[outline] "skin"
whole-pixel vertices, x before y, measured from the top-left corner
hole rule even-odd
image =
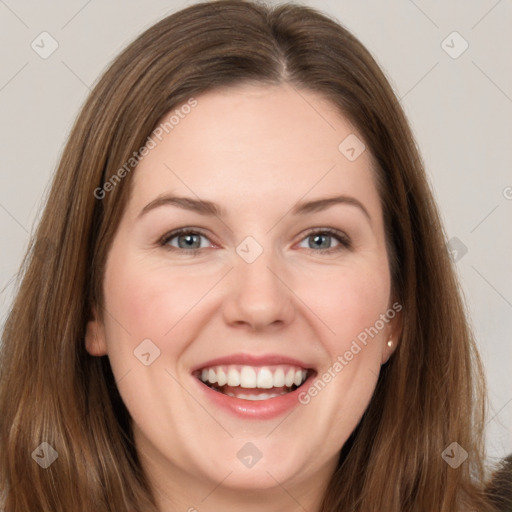
[[[349,161],[337,148],[350,133],[364,139],[333,105],[316,93],[296,90],[288,86],[242,85],[197,96],[198,105],[142,160],[135,172],[132,194],[108,255],[104,284],[105,312],[94,315],[87,327],[86,346],[91,355],[108,355],[122,397],[132,417],[137,449],[162,511],[275,511],[318,510],[326,486],[336,466],[339,451],[358,423],[374,391],[381,365],[389,359],[400,334],[400,314],[387,324],[309,404],[296,406],[290,414],[269,420],[243,419],[215,407],[198,394],[191,368],[211,359],[236,353],[289,355],[311,364],[321,376],[358,336],[393,305],[380,199],[374,181],[372,157],[367,149],[354,161]],[[214,201],[226,211],[224,217],[206,216],[169,205],[157,207],[140,216],[141,209],[160,195],[171,194]],[[345,194],[361,201],[371,217],[369,221],[359,208],[344,203],[298,217],[289,212],[297,202]],[[194,256],[177,250],[187,244],[175,236],[166,247],[157,243],[162,236],[181,227],[202,228],[201,251]],[[322,255],[307,231],[312,228],[331,228],[343,231],[353,244],[347,249],[333,237],[319,240],[320,246],[335,249]],[[264,249],[261,255],[250,265],[236,253],[236,247],[249,235]],[[135,348],[147,337],[160,349],[160,356],[146,367],[134,355]],[[237,457],[238,451],[249,441],[263,454],[261,460],[249,469]]]

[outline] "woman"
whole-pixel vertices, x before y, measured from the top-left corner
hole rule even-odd
[[[309,8],[292,5],[270,8],[250,2],[228,0],[194,5],[163,20],[145,32],[116,59],[93,90],[75,124],[60,163],[3,337],[0,442],[3,453],[0,476],[6,511],[86,511],[264,510],[359,511],[493,511],[485,494],[483,446],[484,378],[444,240],[444,233],[408,123],[384,75],[362,44],[335,22]]]

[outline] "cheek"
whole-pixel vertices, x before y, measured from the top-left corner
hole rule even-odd
[[[199,328],[201,323],[198,316],[207,302],[206,296],[218,280],[219,271],[214,269],[199,271],[198,266],[177,266],[171,269],[168,264],[134,256],[121,258],[113,251],[111,261],[106,273],[105,286],[106,305],[110,320],[108,324],[110,333],[107,337],[110,355],[118,357],[132,357],[133,350],[145,339],[151,339],[165,355],[176,356],[184,349],[192,331]]]
[[[324,277],[319,272],[311,282],[315,284],[309,287],[307,303],[312,305],[312,310],[319,313],[320,318],[337,334],[353,334],[353,329],[363,329],[375,323],[381,313],[385,313],[388,307],[390,290],[390,282],[388,274],[380,268],[367,266],[356,267],[331,270]]]
[[[128,331],[145,336],[151,334],[161,336],[170,329],[182,317],[198,299],[199,294],[206,284],[204,278],[187,271],[163,269],[155,268],[142,260],[132,259],[126,259],[116,266],[112,265],[110,269],[109,279],[105,281],[106,291],[113,316],[122,320]]]
[[[330,269],[330,275],[326,272],[324,277],[316,271],[317,279],[309,281],[315,284],[310,288],[311,308],[321,320],[321,332],[326,333],[321,338],[322,347],[328,356],[311,386],[303,391],[298,400],[306,407],[310,407],[311,430],[315,429],[315,422],[326,426],[323,439],[325,454],[332,456],[344,443],[359,421],[367,407],[375,388],[381,363],[382,338],[386,333],[384,329],[374,331],[374,326],[387,311],[390,291],[390,281],[384,267],[374,262],[351,266],[346,268]]]

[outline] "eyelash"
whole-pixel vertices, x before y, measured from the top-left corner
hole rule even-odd
[[[351,249],[352,245],[350,240],[343,232],[330,228],[319,229],[315,228],[308,231],[304,237],[300,240],[302,241],[314,235],[328,235],[334,238],[339,242],[338,246],[325,249],[321,249],[317,250],[309,248],[307,250],[314,253],[327,254],[344,250]],[[194,256],[205,248],[199,248],[187,249],[179,248],[168,245],[171,240],[182,235],[200,235],[209,238],[201,230],[188,228],[184,228],[175,230],[163,236],[158,242],[159,245],[171,251],[176,251]]]

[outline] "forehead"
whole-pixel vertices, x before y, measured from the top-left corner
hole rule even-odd
[[[179,105],[161,119],[159,138],[152,136],[156,144],[140,162],[134,176],[134,201],[139,208],[159,194],[170,192],[228,203],[241,202],[246,206],[260,204],[263,199],[269,202],[294,203],[306,195],[345,193],[357,194],[367,201],[379,202],[373,178],[374,163],[369,151],[364,149],[364,138],[348,120],[340,114],[335,105],[317,93],[306,90],[299,90],[287,84],[276,86],[246,84],[212,91],[195,97],[196,106],[180,111]],[[345,151],[349,145],[355,148],[357,159],[349,158],[354,155]],[[173,123],[167,122],[173,115]]]

